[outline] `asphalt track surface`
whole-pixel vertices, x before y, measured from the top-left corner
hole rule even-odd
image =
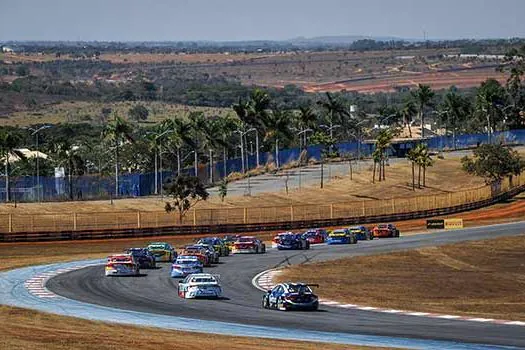
[[[143,277],[109,278],[104,276],[103,266],[90,267],[59,275],[48,281],[47,288],[57,294],[71,299],[109,307],[158,314],[251,325],[269,326],[283,328],[283,332],[294,329],[344,333],[353,333],[472,343],[525,347],[525,332],[523,327],[452,320],[433,319],[415,316],[397,315],[357,310],[350,310],[324,306],[317,312],[280,312],[261,308],[261,292],[252,285],[251,280],[258,273],[266,269],[294,264],[345,257],[368,255],[467,241],[523,234],[525,230],[525,222],[409,236],[396,239],[385,239],[361,242],[356,245],[334,246],[314,246],[310,251],[283,251],[271,250],[261,255],[238,255],[222,258],[222,263],[205,271],[220,274],[225,298],[221,300],[185,300],[178,297],[176,292],[177,280],[169,277],[169,267],[166,263],[158,270],[144,270]]]

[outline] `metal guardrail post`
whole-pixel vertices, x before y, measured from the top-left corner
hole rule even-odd
[[[334,218],[333,213],[333,203],[331,203],[330,206],[330,219],[333,219]]]
[[[73,231],[76,231],[77,229],[77,214],[75,211],[73,214]]]
[[[141,226],[141,212],[139,211],[137,211],[137,228],[139,228],[140,230]]]
[[[362,201],[362,216],[365,217],[366,215],[365,201]]]
[[[246,224],[247,222],[247,209],[245,206],[243,209],[243,223]]]
[[[193,212],[193,226],[196,226],[197,222],[196,214],[196,210],[194,207]]]
[[[392,209],[392,213],[393,215],[396,211],[395,210],[395,200],[393,197],[391,200]]]
[[[292,221],[294,221],[294,215],[293,206],[290,206],[290,221],[294,222]]]
[[[11,233],[13,232],[13,217],[11,213],[9,214],[8,215],[8,232]]]

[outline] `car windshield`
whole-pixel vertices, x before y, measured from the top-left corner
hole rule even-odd
[[[378,225],[378,228],[381,229],[387,229],[388,227],[388,225],[386,224],[382,224]]]
[[[284,240],[290,240],[295,239],[295,235],[291,234],[284,234],[286,235],[281,235],[280,238]]]
[[[313,231],[309,231],[304,234],[308,237],[313,237],[317,235],[317,232]]]
[[[238,242],[253,242],[254,240],[254,238],[248,237],[242,237],[238,239]]]
[[[211,277],[194,277],[192,280],[192,282],[203,283],[211,283],[216,282],[215,278]]]
[[[149,245],[148,248],[154,250],[159,250],[168,249],[166,245],[160,244],[151,244],[153,245]]]
[[[200,239],[198,242],[202,244],[213,244],[214,242],[214,240],[210,238],[202,238],[204,239]]]
[[[196,260],[192,259],[182,259],[180,260],[176,260],[176,264],[189,264],[196,263]]]
[[[312,292],[310,288],[306,285],[300,284],[291,284],[289,285],[288,286],[288,291],[292,293],[310,293]]]
[[[347,233],[343,230],[336,230],[332,232],[335,234],[343,234]]]
[[[358,232],[362,231],[362,229],[358,227],[354,227],[349,229],[351,230],[349,231]]]

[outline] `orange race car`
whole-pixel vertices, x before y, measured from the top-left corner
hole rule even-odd
[[[396,228],[394,224],[379,224],[372,229],[372,233],[374,238],[395,237],[399,237],[400,233],[398,229]]]

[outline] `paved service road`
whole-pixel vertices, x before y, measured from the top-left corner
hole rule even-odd
[[[48,281],[47,288],[60,295],[77,300],[109,307],[159,314],[228,322],[239,324],[269,326],[287,329],[312,330],[330,332],[377,335],[462,342],[525,347],[525,328],[514,326],[389,314],[357,310],[351,310],[322,306],[320,312],[283,312],[261,309],[261,293],[250,282],[257,273],[269,268],[351,256],[368,255],[446,244],[456,242],[523,234],[525,230],[525,222],[409,236],[396,239],[386,239],[360,242],[356,245],[344,246],[315,246],[309,251],[294,251],[290,252],[271,250],[263,255],[230,256],[222,259],[222,263],[205,271],[220,274],[225,300],[183,300],[176,295],[177,280],[169,278],[169,266],[165,264],[158,270],[145,271],[146,276],[133,278],[105,278],[102,266],[91,267],[59,275]]]

